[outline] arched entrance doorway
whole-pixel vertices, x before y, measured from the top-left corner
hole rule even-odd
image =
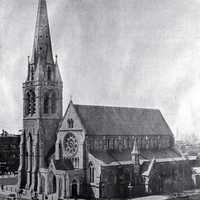
[[[78,195],[78,187],[77,182],[78,181],[74,180],[72,182],[72,197],[77,197]]]

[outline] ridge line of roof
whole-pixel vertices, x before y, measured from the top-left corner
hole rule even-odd
[[[149,136],[154,137],[155,137],[162,136],[160,137],[165,136],[169,136],[167,133],[166,135],[154,134],[150,135],[146,134],[147,135],[143,134],[145,135],[137,134],[131,135],[125,134],[121,134],[123,135],[117,135],[117,136],[122,137],[126,136],[124,137],[138,137],[136,136],[145,137],[151,137]],[[86,136],[91,136],[98,137],[96,136],[103,137],[107,136],[112,137],[116,137],[116,134],[110,134],[100,135],[90,134],[86,134]]]
[[[130,109],[139,109],[137,110],[141,109],[144,110],[148,110],[159,111],[160,113],[160,109],[156,108],[146,108],[138,107],[124,106],[119,106],[105,105],[98,105],[84,104],[72,104],[75,106],[87,107],[91,107],[106,108],[115,108]]]

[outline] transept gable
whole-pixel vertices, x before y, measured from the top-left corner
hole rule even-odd
[[[62,121],[59,131],[70,130],[68,129],[83,130],[85,133],[85,129],[79,116],[76,110],[72,101],[70,101]]]

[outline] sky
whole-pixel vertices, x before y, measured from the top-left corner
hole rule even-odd
[[[47,0],[52,42],[54,55],[58,53],[58,61],[64,84],[63,95],[64,99],[63,106],[65,111],[71,95],[74,103],[85,104],[123,106],[154,108],[160,109],[164,117],[177,138],[189,137],[193,134],[200,135],[200,6],[200,0],[111,0]],[[16,134],[22,127],[22,106],[23,102],[22,91],[22,84],[25,80],[27,73],[27,55],[31,56],[38,0],[0,0],[0,103],[0,129],[5,129]]]

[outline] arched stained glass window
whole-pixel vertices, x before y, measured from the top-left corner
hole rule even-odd
[[[30,92],[28,92],[26,94],[26,98],[25,109],[25,113],[27,116],[30,112],[31,106],[31,97]]]
[[[50,66],[49,66],[47,70],[47,80],[50,81],[51,81],[52,72]]]
[[[68,128],[73,128],[74,127],[74,123],[73,119],[69,118],[67,121],[68,125]]]
[[[35,68],[31,67],[31,81],[35,80],[34,79],[34,69]]]
[[[56,94],[57,93],[53,92],[51,98],[51,109],[52,113],[56,113],[57,106],[56,103]]]
[[[63,158],[63,154],[62,147],[61,143],[59,143],[59,158],[62,159]]]
[[[31,115],[33,115],[34,114],[36,110],[35,111],[36,107],[35,109],[36,106],[35,103],[36,105],[36,99],[35,92],[33,91],[31,91]]]
[[[75,162],[74,166],[75,168],[79,168],[79,158],[77,158],[79,157],[75,158]]]
[[[45,92],[44,99],[44,112],[45,114],[49,113],[49,106],[50,100],[48,91],[46,94]]]

